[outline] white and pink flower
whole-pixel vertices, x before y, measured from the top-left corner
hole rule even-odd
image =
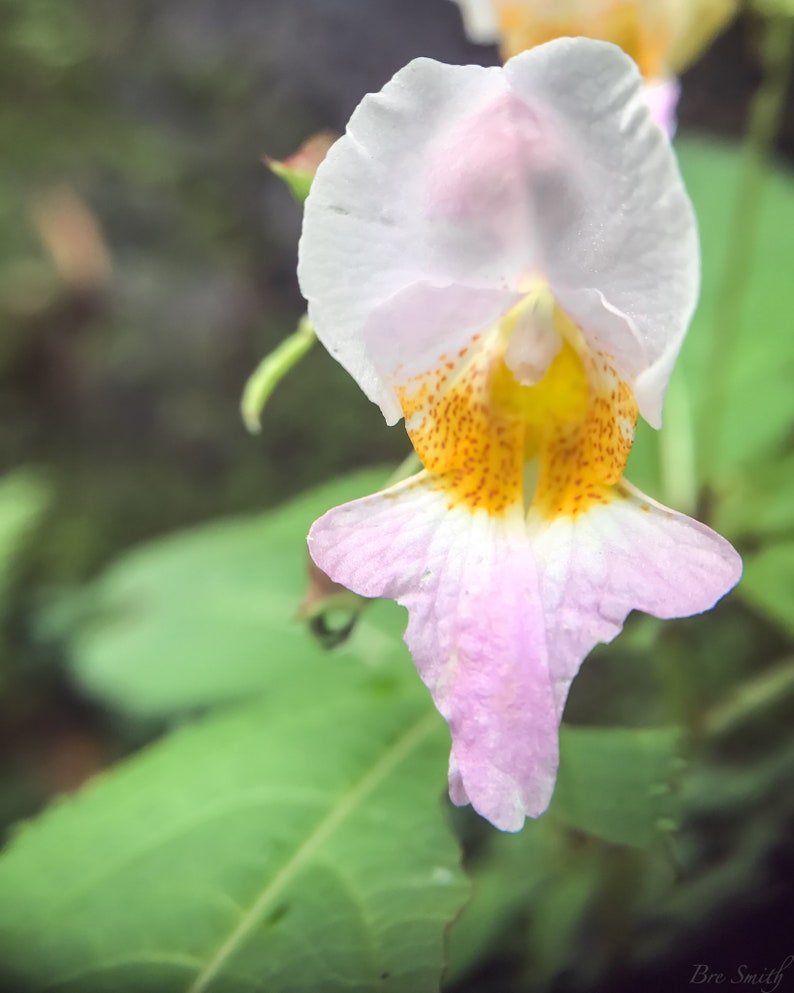
[[[733,548],[712,530],[645,497],[622,478],[638,412],[658,428],[667,384],[697,298],[700,258],[694,216],[667,140],[651,118],[636,65],[614,45],[579,38],[558,40],[518,55],[501,68],[448,66],[422,58],[402,69],[379,93],[365,97],[319,170],[306,205],[298,273],[317,335],[393,425],[402,417],[425,470],[380,493],[331,510],[313,525],[308,541],[312,557],[333,580],[366,597],[391,597],[409,609],[406,643],[451,732],[450,793],[455,804],[471,804],[499,828],[513,831],[548,807],[558,762],[558,727],[571,681],[592,646],[615,638],[632,608],[666,619],[706,611],[738,581],[742,563]]]

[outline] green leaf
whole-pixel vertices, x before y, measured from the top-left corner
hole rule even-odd
[[[47,504],[47,493],[42,481],[24,470],[20,470],[5,477],[0,482],[0,596],[5,593],[20,546]]]
[[[0,959],[12,988],[70,993],[139,993],[287,991],[308,993],[379,989],[416,993],[437,990],[443,961],[443,933],[468,895],[456,845],[446,825],[442,806],[449,741],[444,726],[417,677],[404,687],[389,685],[352,662],[300,665],[264,703],[184,729],[110,772],[23,829],[0,861]]]
[[[594,858],[591,852],[567,852],[567,863],[560,860],[554,865],[554,874],[543,890],[532,914],[528,934],[528,958],[531,965],[531,979],[527,989],[546,991],[554,988],[555,979],[571,967],[571,949],[577,947],[586,917],[598,891],[599,877],[603,872],[604,852],[601,859]]]
[[[449,931],[449,960],[445,977],[445,988],[451,989],[498,948],[516,917],[538,902],[551,883],[556,883],[561,870],[563,845],[560,831],[550,818],[543,817],[536,821],[527,822],[521,832],[514,834],[490,832],[485,852],[470,871],[472,879],[472,897]]]
[[[675,728],[655,728],[645,729],[576,727],[564,724],[560,739],[560,768],[551,810],[565,823],[612,843],[646,848],[657,839],[660,831],[674,824],[675,810],[671,782],[679,762],[678,753],[679,731]]]
[[[715,516],[715,526],[721,532],[737,535],[750,535],[765,538],[784,533],[794,533],[794,454],[789,454],[778,459],[752,464],[727,477],[720,491]]]
[[[729,385],[729,403],[718,465],[720,471],[754,460],[760,452],[774,451],[786,440],[794,415],[794,391],[790,388],[794,369],[794,337],[789,332],[790,316],[794,309],[794,282],[791,278],[791,233],[794,228],[794,182],[790,174],[780,170],[770,172],[765,186],[754,259],[743,310],[743,331]],[[714,327],[714,312],[729,244],[730,204],[737,188],[741,159],[739,148],[683,139],[677,145],[683,175],[696,209],[702,242],[703,280],[700,303],[682,352],[678,374],[684,378],[692,401],[695,424],[702,422],[703,385],[710,375],[710,358],[720,329]]]
[[[753,0],[753,5],[762,16],[773,18],[794,18],[794,0]]]
[[[777,623],[790,633],[794,633],[794,541],[789,540],[764,548],[759,554],[746,558],[743,578],[737,589],[739,596],[771,620]]]
[[[78,620],[70,634],[73,674],[87,693],[106,704],[140,716],[156,716],[233,701],[263,690],[283,672],[301,661],[316,660],[333,667],[339,653],[327,654],[296,617],[307,583],[306,535],[311,522],[332,506],[381,488],[388,470],[368,470],[325,485],[274,511],[247,518],[226,519],[153,542],[123,557],[89,589],[76,609]],[[378,603],[368,608],[343,653],[354,654],[375,668],[397,658],[410,665],[400,638],[405,625],[404,611],[390,603]]]
[[[743,310],[743,330],[738,349],[738,359],[729,378],[726,420],[715,469],[717,480],[732,478],[735,473],[780,450],[788,438],[794,416],[794,337],[789,333],[790,315],[794,310],[794,282],[790,274],[791,232],[794,228],[794,182],[789,172],[774,169],[767,178],[758,228],[756,251]],[[740,147],[689,138],[675,141],[682,173],[695,207],[701,238],[702,260],[702,288],[698,307],[673,374],[671,393],[685,398],[691,413],[691,424],[665,410],[664,448],[667,453],[688,452],[693,440],[696,466],[703,453],[704,398],[715,341],[721,330],[715,326],[715,312],[729,240],[730,209],[737,187],[742,160]],[[678,480],[675,472],[689,473],[688,458],[666,466],[667,480],[662,479],[660,435],[641,423],[627,469],[628,478],[662,500],[677,506],[680,486],[690,489],[693,482],[712,482],[716,480]]]

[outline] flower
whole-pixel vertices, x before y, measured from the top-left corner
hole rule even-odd
[[[460,6],[467,34],[472,41],[483,43],[499,42],[504,60],[548,40],[570,35],[579,35],[616,43],[636,61],[648,85],[646,95],[657,122],[671,135],[675,129],[675,112],[679,91],[675,76],[694,60],[737,10],[736,0],[454,0]]]
[[[379,93],[366,96],[318,172],[306,205],[298,275],[319,338],[393,424],[402,417],[425,470],[388,489],[329,511],[310,529],[309,552],[331,579],[364,596],[394,598],[410,612],[405,638],[417,668],[451,730],[450,795],[456,804],[470,803],[497,827],[512,831],[547,808],[557,775],[559,723],[571,681],[592,645],[615,638],[631,608],[667,618],[706,611],[738,581],[742,563],[733,548],[712,530],[649,499],[622,478],[638,412],[658,427],[666,385],[695,304],[700,277],[694,216],[668,142],[650,118],[636,65],[614,45],[580,38],[558,40],[518,55],[503,67],[451,66],[420,58],[402,69]]]
[[[461,8],[467,33],[472,41],[483,43],[499,42],[505,59],[537,45],[559,37],[581,35],[615,43],[636,60],[644,77],[650,81],[671,72],[680,72],[689,65],[736,12],[737,0],[552,0],[454,0]]]

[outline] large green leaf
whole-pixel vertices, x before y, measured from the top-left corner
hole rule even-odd
[[[679,733],[676,728],[596,728],[564,726],[560,739],[560,766],[551,811],[566,823],[609,842],[643,847],[652,844],[659,836],[660,830],[673,826],[675,810],[671,785],[679,760],[678,755]]]
[[[353,661],[295,664],[294,679],[281,681],[264,702],[184,729],[120,766],[23,829],[0,861],[0,959],[6,988],[80,993],[197,991],[307,993],[379,989],[420,993],[437,989],[443,960],[443,933],[467,897],[458,852],[442,810],[449,737],[416,676],[399,685],[369,674]]]
[[[139,715],[156,716],[238,699],[266,688],[281,671],[309,659],[333,661],[295,617],[307,583],[306,534],[311,522],[332,506],[382,487],[387,471],[370,469],[321,487],[272,512],[246,518],[227,519],[153,542],[123,557],[86,592],[77,615],[85,615],[70,634],[74,675],[89,694],[111,705]],[[366,612],[347,649],[375,667],[396,654],[407,660],[400,638],[405,622],[403,612],[392,604],[376,604]]]
[[[530,950],[532,983],[527,988],[544,990],[569,961],[576,934],[599,886],[605,854],[614,845],[631,846],[633,851],[649,847],[673,824],[677,809],[671,782],[678,767],[678,731],[673,728],[594,728],[563,725],[560,742],[561,760],[556,789],[550,810],[535,822],[528,822],[519,835],[490,837],[486,852],[472,868],[473,897],[450,932],[450,967],[447,979],[453,983],[463,978],[497,948],[518,919],[532,910],[530,929],[524,940]],[[591,837],[584,844],[581,831]]]
[[[472,897],[449,932],[449,962],[445,977],[445,988],[451,989],[498,949],[520,915],[526,914],[528,908],[540,905],[550,886],[556,885],[565,866],[564,838],[558,823],[551,818],[542,817],[536,821],[527,822],[521,832],[514,834],[491,832],[486,841],[485,850],[470,869],[472,880]]]

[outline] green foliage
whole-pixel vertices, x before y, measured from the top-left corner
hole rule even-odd
[[[527,824],[519,836],[495,836],[489,839],[487,855],[472,867],[473,898],[451,931],[449,982],[460,981],[500,943],[506,931],[515,930],[523,909],[537,908],[522,937],[522,951],[531,962],[532,989],[545,989],[564,968],[584,919],[598,898],[603,881],[603,862],[613,844],[649,849],[673,828],[677,807],[673,798],[674,778],[679,769],[679,732],[674,728],[645,729],[564,727],[561,733],[561,763],[552,805],[546,816]]]
[[[69,991],[241,991],[393,990],[418,993],[438,988],[443,933],[467,896],[456,845],[444,823],[441,803],[449,738],[415,677],[386,681],[347,660],[295,662],[294,677],[271,690],[265,702],[183,730],[122,765],[77,796],[61,802],[36,823],[23,828],[0,863],[0,960],[18,988]]]
[[[794,18],[794,0],[753,0],[753,5],[762,16],[773,18]]]
[[[48,500],[46,488],[40,479],[24,471],[20,470],[3,478],[0,482],[0,596],[5,594],[15,561],[21,544],[44,509]]]
[[[742,335],[737,347],[737,359],[727,384],[726,423],[715,462],[719,474],[777,450],[786,440],[794,420],[794,394],[790,388],[794,369],[794,339],[789,332],[790,315],[794,309],[794,285],[790,277],[790,234],[794,226],[794,181],[788,173],[774,172],[767,178],[758,229],[757,244],[742,313]],[[678,150],[684,177],[696,207],[702,243],[703,285],[699,307],[682,352],[680,374],[688,386],[696,426],[704,421],[702,385],[708,380],[713,349],[719,346],[720,329],[712,325],[729,241],[730,210],[725,208],[737,186],[742,158],[732,149],[699,142],[682,142]]]
[[[541,902],[549,884],[558,877],[565,860],[565,838],[551,819],[543,818],[529,824],[517,835],[495,834],[488,839],[486,851],[470,869],[472,877],[472,897],[450,932],[448,969],[445,976],[447,988],[452,988],[488,956],[515,927],[515,920],[525,909]]]
[[[790,388],[794,371],[794,337],[789,332],[790,316],[794,309],[794,282],[790,277],[791,232],[794,228],[794,180],[780,170],[767,177],[756,251],[743,310],[743,331],[737,350],[739,358],[731,372],[727,388],[726,423],[715,462],[715,477],[698,481],[718,486],[727,476],[734,480],[738,474],[752,480],[759,458],[772,456],[787,442],[794,420],[794,391]],[[703,450],[699,429],[704,423],[704,385],[710,377],[710,359],[719,342],[720,329],[714,326],[714,317],[729,240],[730,206],[738,182],[741,159],[735,148],[683,137],[676,144],[683,176],[695,206],[701,235],[703,266],[700,303],[683,347],[671,389],[679,389],[688,399],[691,423],[676,423],[676,431],[693,433],[697,466],[702,462]],[[659,443],[652,430],[641,426],[627,473],[638,485],[663,498]],[[681,445],[675,437],[669,441],[674,450]]]
[[[743,537],[750,536],[757,540],[771,540],[777,537],[794,534],[794,452],[769,461],[755,461],[746,468],[727,475],[719,492],[715,510],[715,520],[717,529],[725,533]]]
[[[646,846],[657,840],[660,829],[670,830],[675,825],[671,783],[679,761],[678,756],[680,732],[674,728],[628,729],[622,728],[586,728],[566,726],[560,740],[560,766],[552,811],[568,824],[604,840],[617,844]]]
[[[742,594],[745,599],[773,621],[784,627],[790,634],[794,634],[794,539],[769,546],[747,558],[742,583]]]
[[[89,49],[90,29],[81,15],[77,4],[68,0],[28,0],[23,4],[3,0],[0,6],[0,14],[5,14],[8,18],[6,41],[9,46],[18,50],[48,69],[60,69],[73,65],[85,57]]]
[[[132,714],[150,717],[215,705],[259,692],[300,663],[318,661],[333,667],[334,661],[310,635],[296,615],[306,591],[308,558],[305,540],[310,524],[330,507],[381,488],[388,473],[383,470],[367,470],[311,491],[277,510],[248,518],[223,520],[153,542],[125,556],[69,606],[72,617],[70,636],[73,674],[90,696]],[[400,638],[405,623],[404,612],[391,603],[381,603],[366,612],[345,652],[353,652],[373,669],[396,657],[408,668],[411,664]]]

